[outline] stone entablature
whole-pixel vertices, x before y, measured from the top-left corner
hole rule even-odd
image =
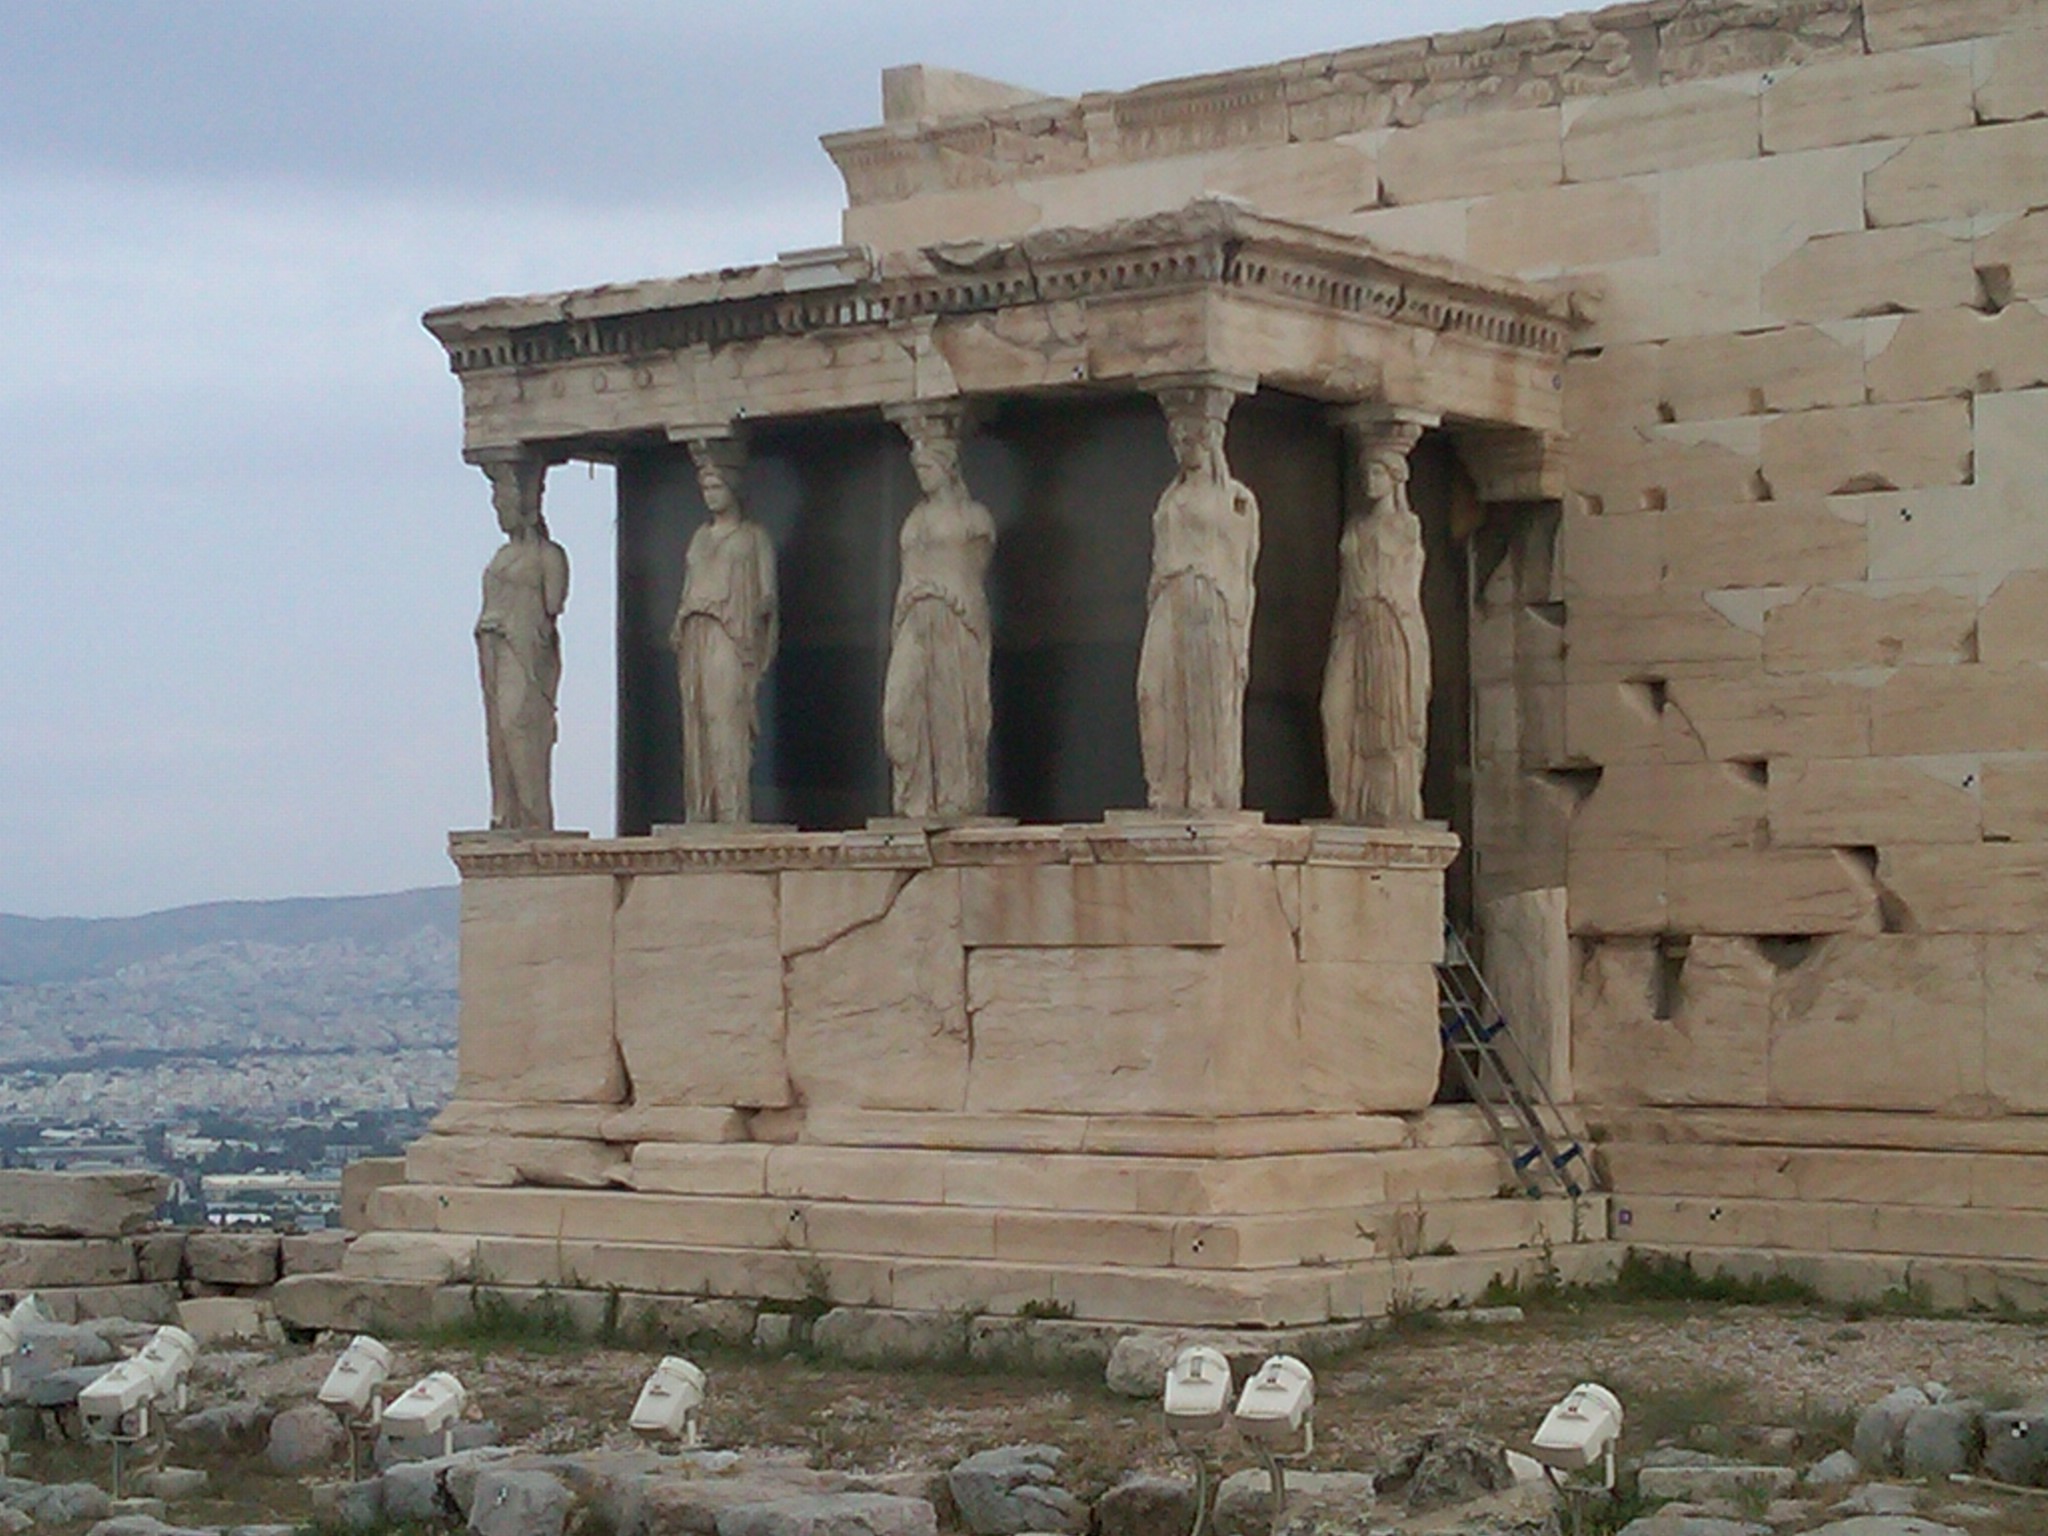
[[[1212,373],[1241,376],[1328,401],[1381,400],[1468,421],[1552,433],[1561,425],[1559,369],[1573,325],[1569,300],[1539,285],[1499,280],[1447,260],[1386,255],[1353,236],[1260,215],[1226,199],[1203,199],[1181,210],[1092,229],[1049,230],[1009,242],[944,245],[882,256],[851,247],[713,275],[447,307],[425,317],[464,384],[466,450],[473,455],[520,447],[603,454],[603,439],[638,433],[679,437],[739,420],[797,416],[939,398],[1108,385],[1135,388],[1159,376]]]
[[[722,869],[765,871],[792,869],[920,869],[952,866],[1153,862],[1208,862],[1245,855],[1278,864],[1351,864],[1386,869],[1441,871],[1453,861],[1459,844],[1453,834],[1424,827],[1264,824],[1253,816],[1206,823],[1137,813],[1100,824],[919,828],[814,833],[732,825],[712,837],[684,829],[645,837],[596,840],[573,836],[454,833],[450,839],[450,855],[464,879],[600,872],[623,876]]]
[[[1793,0],[1767,5],[1748,0],[1649,0],[1551,19],[1539,18],[1304,57],[1279,63],[1070,98],[1048,98],[989,111],[826,135],[822,142],[843,175],[852,207],[1206,152],[1302,143],[1494,110],[1525,109],[1851,54],[1903,30],[1911,42],[1924,40],[1898,17],[1902,0]]]

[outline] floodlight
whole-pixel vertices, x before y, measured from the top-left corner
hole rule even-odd
[[[1232,1373],[1226,1359],[1218,1349],[1203,1345],[1190,1345],[1180,1351],[1165,1374],[1163,1409],[1168,1429],[1176,1434],[1210,1432],[1222,1428],[1228,1416]]]
[[[12,1396],[14,1388],[14,1371],[16,1359],[21,1350],[20,1330],[10,1317],[0,1317],[0,1397]]]
[[[1312,1420],[1314,1400],[1314,1373],[1301,1361],[1285,1354],[1269,1357],[1245,1386],[1234,1409],[1235,1424],[1245,1440],[1280,1453],[1297,1448],[1304,1453],[1312,1449]]]
[[[442,1438],[444,1454],[452,1453],[454,1425],[466,1405],[467,1393],[459,1380],[448,1372],[436,1371],[416,1382],[384,1409],[383,1422],[388,1433],[409,1437],[439,1434]]]
[[[1531,1449],[1536,1459],[1554,1472],[1576,1472],[1600,1465],[1604,1468],[1604,1486],[1613,1487],[1615,1450],[1624,1418],[1622,1406],[1613,1392],[1597,1383],[1579,1383],[1549,1410],[1532,1440]]]
[[[389,1376],[392,1353],[383,1343],[368,1335],[357,1335],[339,1357],[319,1389],[318,1402],[346,1416],[367,1417],[373,1424],[381,1417],[382,1407],[377,1391]]]
[[[671,1356],[663,1358],[644,1384],[632,1412],[630,1427],[639,1434],[675,1439],[690,1447],[699,1443],[699,1418],[705,1395],[706,1373],[682,1357]]]
[[[143,1438],[149,1433],[150,1410],[167,1401],[178,1410],[185,1406],[187,1376],[199,1349],[191,1335],[178,1327],[162,1326],[136,1355],[114,1365],[79,1392],[79,1410],[89,1430],[105,1438]]]

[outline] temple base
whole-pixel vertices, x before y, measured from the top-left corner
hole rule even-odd
[[[1431,1107],[1440,1061],[1432,963],[1441,955],[1441,879],[1456,839],[1433,829],[1267,827],[1252,817],[1136,817],[1101,824],[797,834],[735,827],[726,838],[463,844],[462,1010],[459,1093],[371,1208],[382,1236],[353,1259],[363,1278],[416,1279],[444,1259],[479,1282],[1006,1314],[1049,1308],[1085,1320],[1272,1326],[1375,1316],[1409,1302],[1454,1300],[1572,1245],[1606,1238],[1605,1203],[1504,1199],[1502,1158],[1470,1111]],[[1433,1291],[1413,1294],[1425,1259]]]

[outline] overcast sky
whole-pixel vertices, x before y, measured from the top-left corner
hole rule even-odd
[[[880,69],[923,60],[1068,95],[1528,14],[1528,0],[891,0],[0,0],[0,519],[8,565],[0,593],[0,913],[114,915],[214,899],[369,892],[451,880],[444,833],[488,816],[472,627],[481,569],[499,541],[482,476],[459,461],[459,389],[417,316],[441,302],[705,269],[835,240],[842,189],[817,135],[878,121]],[[567,465],[549,478],[549,522],[573,561],[555,798],[560,825],[611,828],[610,475]]]

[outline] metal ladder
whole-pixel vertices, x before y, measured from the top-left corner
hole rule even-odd
[[[1548,1092],[1456,928],[1446,924],[1444,960],[1436,966],[1441,1041],[1454,1072],[1486,1120],[1524,1195],[1539,1199],[1553,1189],[1576,1200],[1595,1185],[1590,1159]]]

